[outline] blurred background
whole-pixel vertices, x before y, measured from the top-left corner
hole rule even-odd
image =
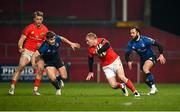
[[[140,73],[139,66],[139,58],[135,55],[134,67],[132,71],[129,71],[127,65],[124,60],[125,49],[130,38],[129,33],[129,27],[134,26],[139,26],[142,31],[142,35],[146,35],[160,42],[163,46],[165,51],[165,55],[167,59],[167,63],[164,65],[157,64],[152,70],[156,79],[157,83],[180,83],[180,72],[178,68],[180,65],[180,47],[178,46],[180,43],[180,30],[179,32],[180,17],[178,13],[179,7],[179,0],[10,0],[12,1],[5,0],[1,0],[0,3],[0,74],[0,81],[10,81],[13,72],[18,64],[20,54],[17,48],[17,43],[24,27],[32,22],[32,16],[33,12],[39,10],[44,12],[44,24],[48,26],[49,29],[55,31],[56,33],[81,44],[82,48],[76,52],[73,52],[68,46],[64,45],[61,46],[60,51],[62,57],[66,63],[69,75],[68,81],[73,82],[84,82],[88,72],[87,57],[87,47],[85,41],[85,35],[89,32],[95,32],[98,36],[106,38],[110,41],[111,45],[120,56],[123,62],[126,75],[134,82],[140,83],[143,82],[143,77]],[[104,75],[100,68],[98,58],[94,65],[94,71],[97,75],[91,82],[105,82],[106,80]],[[20,81],[32,81],[34,78],[34,70],[29,65],[23,72]],[[43,79],[47,81],[47,78]]]

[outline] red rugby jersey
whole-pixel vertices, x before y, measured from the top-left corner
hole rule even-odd
[[[114,51],[110,45],[110,49],[109,47],[106,52],[106,56],[104,57],[100,57],[99,55],[100,63],[101,61],[101,66],[106,66],[114,62],[115,60],[118,56]],[[88,48],[89,54],[90,57],[94,57],[92,56],[97,55],[98,56],[96,53],[96,49],[97,45],[101,43],[102,44],[106,44],[104,43],[109,42],[104,38],[98,38],[98,42],[96,46],[93,46]],[[102,41],[103,39],[103,43]]]
[[[43,24],[39,27],[35,27],[37,26],[33,23],[29,25],[24,29],[22,35],[23,33],[26,37],[26,40],[24,44],[24,48],[30,51],[31,51],[35,52],[42,43],[46,38],[46,33],[48,30],[48,28],[44,25]]]

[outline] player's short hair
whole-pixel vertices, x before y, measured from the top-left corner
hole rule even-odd
[[[139,27],[135,26],[133,27],[131,27],[130,30],[134,29],[138,32],[141,33],[141,31]]]
[[[48,31],[46,34],[46,38],[48,39],[53,38],[56,34],[52,31]]]
[[[33,15],[34,19],[36,16],[40,16],[43,17],[44,15],[42,11],[35,11]]]
[[[94,33],[91,32],[87,34],[86,37],[92,37],[97,38],[97,35]]]

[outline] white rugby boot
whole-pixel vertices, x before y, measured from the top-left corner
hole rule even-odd
[[[33,95],[38,96],[42,95],[37,91],[34,91],[33,89]]]
[[[153,95],[157,93],[158,91],[159,90],[155,87],[151,88],[149,93],[147,94],[149,95]]]
[[[15,91],[14,93],[15,90],[16,89],[11,87],[8,91],[9,95],[14,95]]]
[[[140,95],[140,94],[137,90],[132,94],[136,97],[139,97]]]
[[[61,95],[61,89],[57,89],[56,91],[56,95]]]
[[[128,91],[126,87],[125,83],[120,84],[122,85],[122,93],[124,96],[128,96],[128,94],[129,96]]]
[[[38,87],[36,85],[33,90],[33,95],[40,96],[38,95],[42,95],[38,92]]]

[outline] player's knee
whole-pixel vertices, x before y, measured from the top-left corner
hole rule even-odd
[[[143,72],[145,73],[149,73],[149,69],[145,67],[143,67]]]

